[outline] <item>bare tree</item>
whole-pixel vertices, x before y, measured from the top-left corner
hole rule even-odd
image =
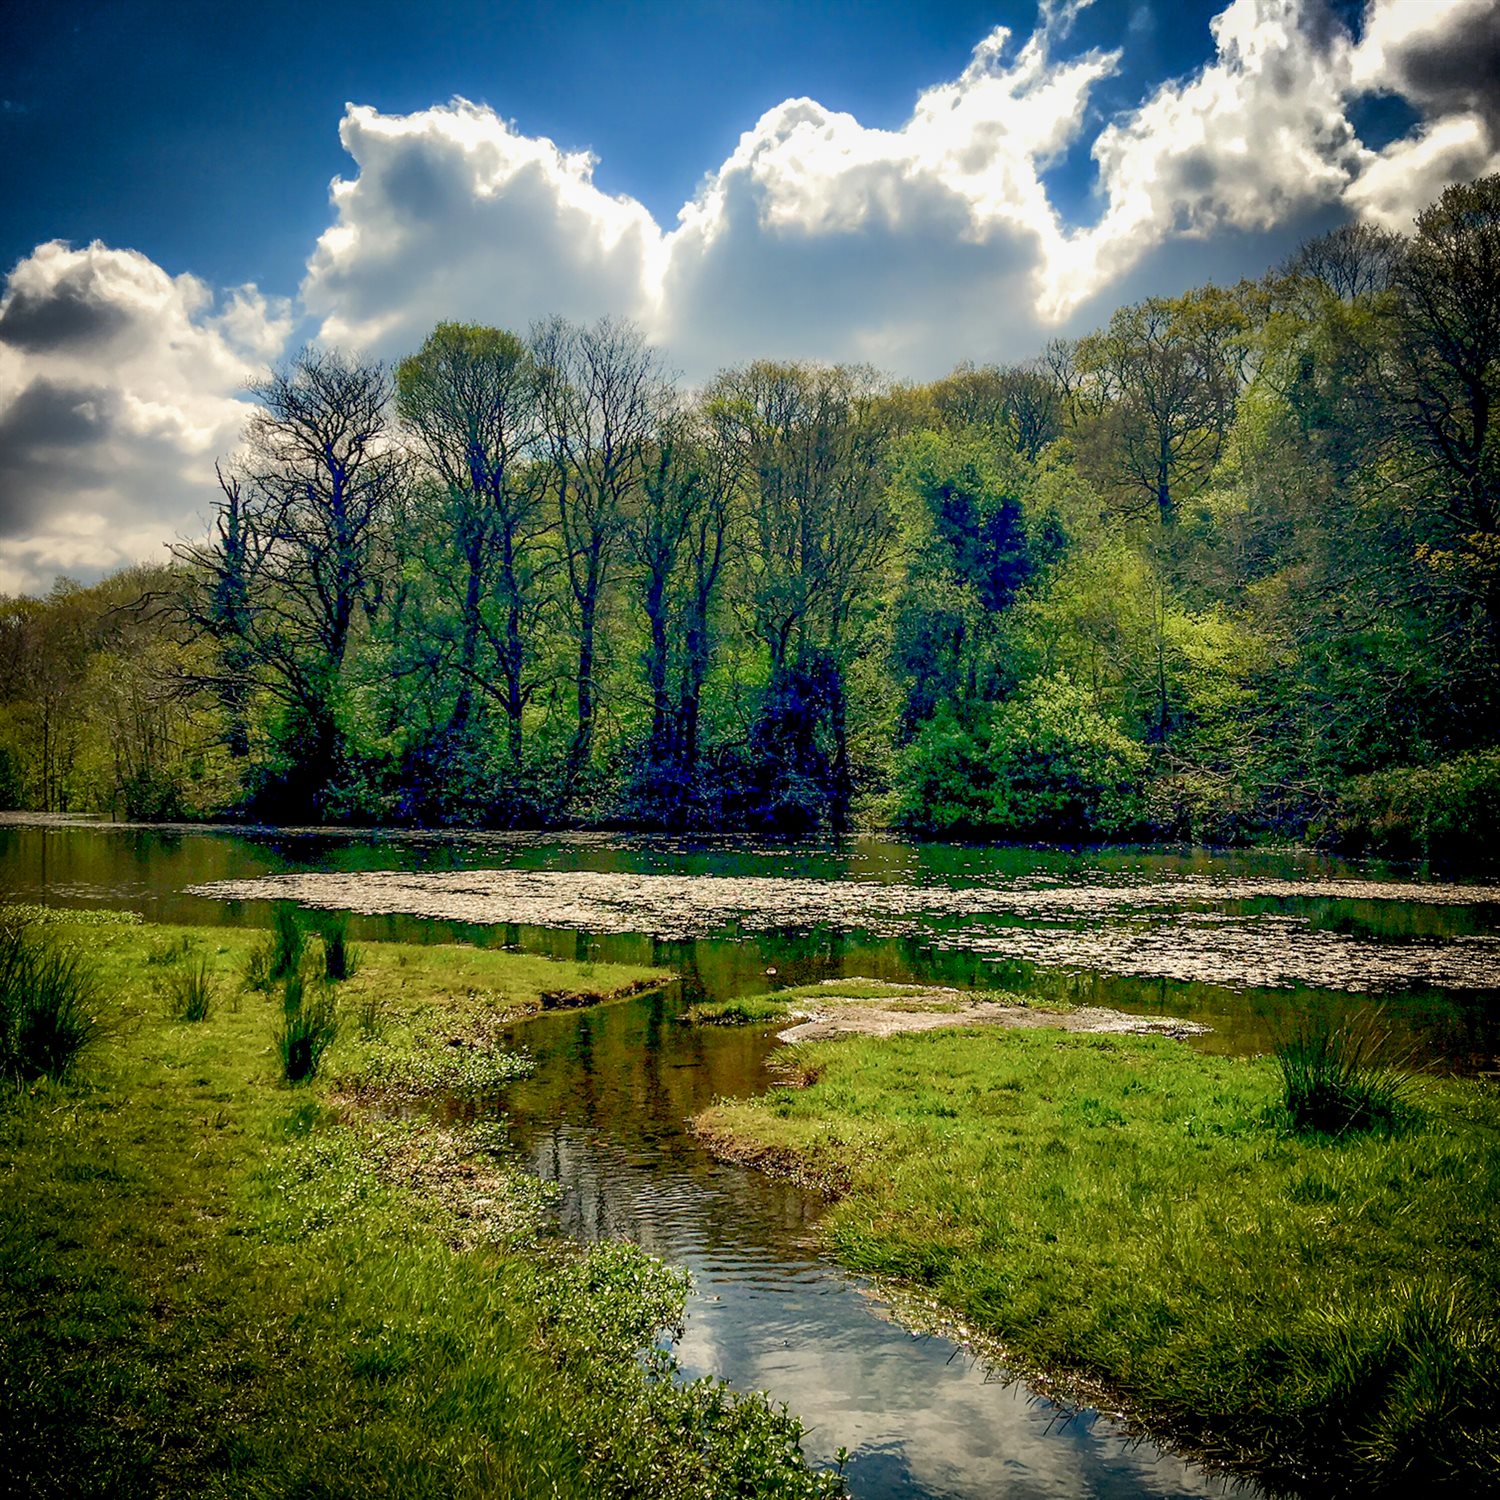
[[[382,605],[387,521],[403,476],[400,455],[389,439],[390,384],[383,366],[311,348],[251,389],[261,406],[248,424],[244,456],[231,474],[222,473],[214,536],[207,544],[176,549],[198,580],[185,603],[187,613],[221,642],[221,701],[244,703],[250,679],[285,705],[289,767],[283,787],[289,813],[316,815],[339,754],[338,706],[353,634]]]

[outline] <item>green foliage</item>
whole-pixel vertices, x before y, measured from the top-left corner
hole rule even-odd
[[[45,1076],[57,1079],[67,1075],[85,1050],[96,1041],[100,1029],[97,1013],[100,998],[97,974],[82,954],[36,924],[18,921],[8,912],[0,921],[0,1077],[25,1080]]]
[[[635,328],[544,321],[529,340],[493,327],[443,323],[395,371],[308,351],[263,384],[242,473],[226,465],[212,544],[179,548],[174,569],[130,570],[87,590],[63,580],[43,599],[0,600],[7,669],[0,709],[0,804],[162,819],[231,811],[267,821],[518,827],[580,822],[801,834],[899,816],[915,830],[1020,837],[1117,838],[1144,826],[1175,839],[1234,841],[1324,833],[1381,852],[1465,857],[1488,846],[1493,817],[1464,760],[1493,754],[1500,715],[1500,275],[1500,175],[1449,187],[1404,237],[1352,225],[1306,244],[1278,275],[1117,308],[1105,328],[1013,368],[961,368],[928,386],[898,386],[859,366],[759,362],[725,372],[700,396],[669,399],[661,365]],[[1059,677],[1083,690],[1102,721],[1149,752],[1149,766],[1070,712],[1054,724]]]
[[[1004,837],[1120,837],[1139,827],[1142,817],[1141,785],[1147,764],[1145,751],[1099,711],[1089,696],[1060,676],[1035,683],[1021,696],[976,714],[972,727],[945,712],[924,728],[906,754],[900,770],[897,821],[902,826],[930,833],[979,833]]]
[[[1500,748],[1468,753],[1448,762],[1430,766],[1398,768],[1354,779],[1345,785],[1328,830],[1341,844],[1356,850],[1405,857],[1445,853],[1478,856],[1500,842]]]
[[[1325,1016],[1304,1018],[1292,1033],[1276,1042],[1275,1055],[1282,1079],[1284,1109],[1292,1130],[1337,1135],[1350,1131],[1392,1129],[1410,1117],[1411,1081],[1379,1061],[1380,1038],[1369,1026],[1335,1025]]]

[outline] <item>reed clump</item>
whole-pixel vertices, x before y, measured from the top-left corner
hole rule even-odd
[[[24,1080],[44,1076],[60,1078],[67,1074],[100,1031],[96,1011],[99,999],[98,976],[79,951],[57,940],[46,928],[9,915],[0,921],[0,1076]]]
[[[195,959],[185,958],[167,975],[164,986],[170,1014],[177,1020],[195,1023],[207,1020],[214,1006],[216,995],[216,986],[208,959],[201,955]]]
[[[335,1001],[331,988],[325,983],[313,984],[310,996],[300,971],[286,977],[284,988],[283,1018],[275,1039],[283,1075],[289,1083],[302,1083],[316,1076],[324,1054],[336,1039],[339,1027]]]
[[[1385,1039],[1374,1025],[1335,1024],[1326,1017],[1307,1017],[1274,1047],[1282,1084],[1282,1107],[1293,1131],[1337,1136],[1351,1131],[1392,1130],[1409,1120],[1412,1111],[1410,1079],[1379,1060]]]

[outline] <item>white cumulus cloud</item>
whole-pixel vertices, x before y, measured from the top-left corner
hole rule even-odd
[[[1102,120],[1099,88],[1168,13],[1134,6],[1116,51],[1076,51],[1068,37],[1087,0],[1044,0],[1029,38],[994,29],[957,77],[926,87],[899,128],[877,129],[808,97],[785,100],[755,121],[668,226],[638,202],[597,187],[594,156],[527,133],[489,108],[460,99],[401,116],[349,104],[339,129],[354,170],[331,185],[331,222],[311,251],[296,310],[326,343],[389,359],[414,349],[439,319],[477,320],[521,329],[552,313],[586,321],[607,313],[636,319],[692,381],[756,356],[865,360],[904,376],[933,377],[962,359],[1022,359],[1054,333],[1104,320],[1118,298],[1236,274],[1218,252],[1231,246],[1245,272],[1276,260],[1303,227],[1354,214],[1400,229],[1450,182],[1500,169],[1500,4],[1495,0],[1371,0],[1352,34],[1325,0],[1230,0],[1212,21],[1207,60],[1187,76],[1161,80],[1131,109]],[[155,554],[174,531],[191,530],[213,494],[212,459],[233,449],[248,410],[243,381],[286,349],[294,308],[248,287],[215,293],[191,275],[172,276],[135,251],[43,244],[12,271],[0,304],[0,589]],[[1050,172],[1091,152],[1094,211],[1069,224],[1048,189]],[[1407,102],[1416,122],[1402,138],[1369,146],[1358,137],[1359,103],[1387,94]]]
[[[161,559],[164,543],[182,531],[197,530],[212,494],[214,457],[234,447],[250,409],[242,388],[284,345],[292,323],[289,305],[244,286],[217,297],[193,275],[171,276],[144,255],[96,244],[80,249],[50,241],[13,268],[0,301],[0,590],[42,587],[59,571],[90,577],[126,562]]]

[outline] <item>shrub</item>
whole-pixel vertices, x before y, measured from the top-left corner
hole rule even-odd
[[[1291,1035],[1276,1042],[1275,1053],[1283,1081],[1283,1107],[1293,1130],[1335,1135],[1355,1130],[1393,1129],[1410,1114],[1408,1077],[1378,1063],[1377,1054],[1383,1037],[1367,1026],[1334,1025],[1325,1018],[1305,1018]]]
[[[1143,811],[1139,788],[1146,766],[1146,751],[1097,708],[1089,695],[1061,676],[1037,682],[1012,700],[982,707],[967,724],[945,710],[926,725],[906,754],[900,775],[900,799],[895,820],[902,826],[935,834],[971,832],[1008,837],[1112,838],[1125,836],[1139,828]]]
[[[1342,789],[1339,804],[1331,817],[1329,831],[1337,843],[1352,850],[1402,857],[1473,857],[1492,848],[1500,832],[1500,748],[1464,754],[1448,762],[1424,767],[1399,767],[1354,779]]]
[[[65,947],[37,927],[12,920],[0,920],[0,1076],[26,1079],[44,1075],[60,1079],[99,1032],[93,1008],[98,1000],[98,976],[76,950]]]
[[[199,1022],[207,1019],[213,1006],[215,989],[207,958],[201,956],[195,961],[184,959],[181,965],[167,976],[165,984],[170,1012],[176,1019],[189,1022]]]
[[[338,1035],[338,1024],[333,994],[327,986],[317,986],[311,999],[306,998],[300,974],[287,977],[283,1023],[276,1035],[276,1043],[284,1077],[291,1083],[304,1082],[316,1075],[323,1055]]]

